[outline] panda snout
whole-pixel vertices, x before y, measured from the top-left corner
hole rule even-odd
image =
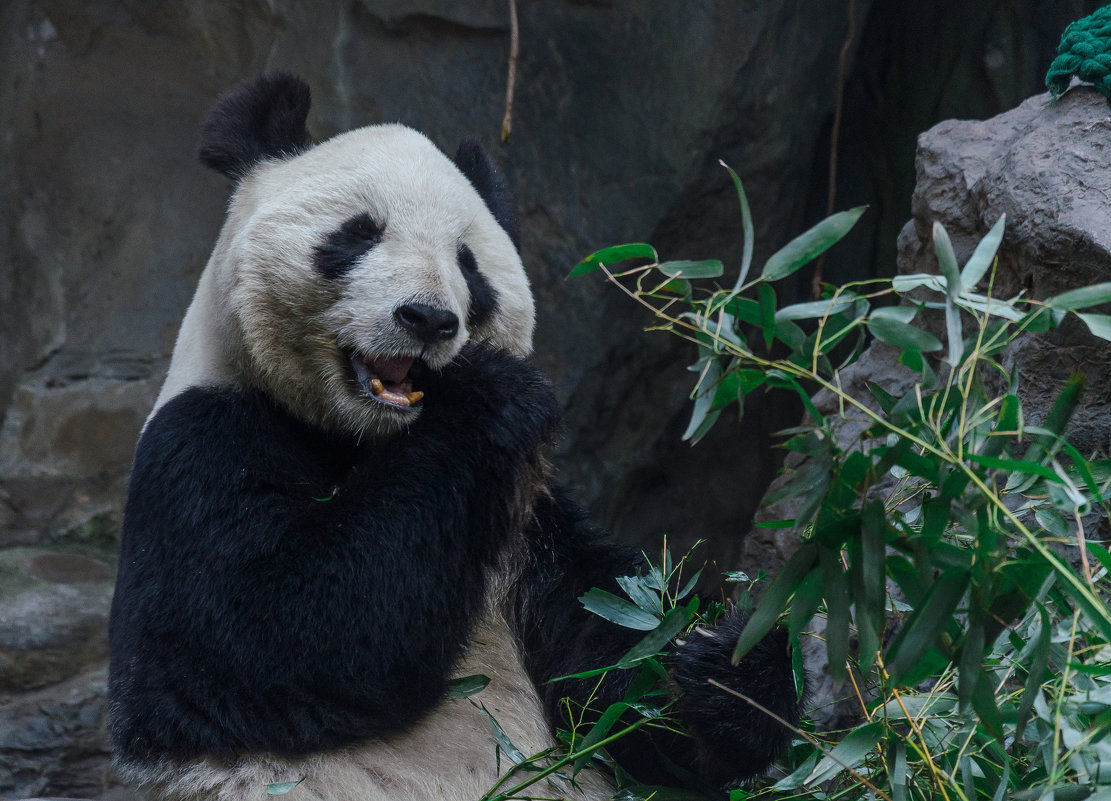
[[[459,328],[459,317],[449,310],[422,303],[408,303],[397,308],[394,312],[394,318],[402,328],[410,332],[421,342],[429,345],[452,339],[457,335]]]

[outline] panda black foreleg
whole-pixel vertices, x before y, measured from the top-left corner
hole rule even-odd
[[[670,679],[671,711],[686,734],[647,725],[609,748],[614,757],[639,780],[652,783],[675,783],[668,764],[719,787],[758,774],[782,753],[790,734],[781,724],[743,700],[708,683],[710,678],[757,701],[793,724],[798,721],[799,707],[785,634],[777,631],[767,636],[735,667],[730,662],[731,652],[746,619],[734,610],[711,632],[694,631],[682,645],[673,645],[665,660]],[[599,685],[597,677],[550,682],[554,678],[615,664],[645,633],[620,627],[586,610],[577,599],[592,586],[620,593],[614,577],[633,574],[644,563],[637,555],[609,541],[562,489],[553,486],[550,498],[539,499],[530,531],[530,560],[516,590],[516,627],[526,653],[526,665],[538,687],[553,724],[566,726],[563,698],[601,712],[610,704],[622,700],[637,671],[612,670]]]

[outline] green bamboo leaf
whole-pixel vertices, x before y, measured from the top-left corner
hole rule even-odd
[[[720,415],[721,409],[714,410],[713,406],[717,385],[721,378],[721,367],[718,359],[712,358],[705,370],[697,388],[697,394],[692,409],[692,416],[687,428],[682,437],[683,441],[690,441],[692,446],[708,433]]]
[[[892,793],[892,801],[906,801],[907,795],[907,764],[906,743],[901,737],[893,736],[889,738],[889,759],[891,766],[889,773],[889,780]]]
[[[723,376],[714,393],[711,405],[711,410],[718,410],[723,409],[735,402],[741,402],[741,378],[737,371],[730,371]]]
[[[734,291],[738,291],[743,286],[751,266],[753,255],[755,238],[754,227],[750,209],[742,183],[736,172],[723,161],[718,161],[728,171],[738,194],[742,215],[743,248],[742,263],[735,286]]]
[[[942,573],[929,590],[924,602],[912,615],[895,639],[888,652],[888,669],[894,681],[898,682],[911,671],[936,644],[942,631],[952,619],[952,615],[965,592],[970,578],[967,570],[952,568]]]
[[[938,339],[928,332],[898,320],[887,317],[875,317],[874,312],[867,322],[868,329],[873,336],[882,341],[900,348],[923,352],[934,352],[942,349],[943,345]]]
[[[987,438],[980,455],[984,457],[997,457],[1002,451],[1008,439],[1015,436],[1014,432],[1018,429],[1021,405],[1017,395],[1009,394],[1001,401],[998,419],[991,436]]]
[[[285,795],[304,781],[304,778],[295,781],[275,782],[266,784],[266,794],[276,796]]]
[[[875,500],[862,509],[861,520],[860,557],[860,587],[857,608],[860,647],[861,669],[866,674],[870,671],[879,647],[879,636],[884,620],[884,602],[886,594],[885,566],[887,525],[883,501]]]
[[[795,304],[782,308],[775,312],[775,321],[807,319],[832,316],[852,307],[858,298],[851,295],[843,295],[836,298]]]
[[[945,228],[939,221],[933,223],[932,233],[935,251],[945,283],[945,288],[947,295],[950,299],[955,298],[961,290],[961,277],[955,252]]]
[[[592,588],[578,599],[582,605],[590,611],[612,622],[627,628],[646,631],[654,630],[660,623],[659,617],[644,610],[632,602],[597,588]]]
[[[1042,426],[1046,433],[1036,436],[1024,455],[1024,461],[1040,463],[1047,453],[1053,453],[1059,436],[1063,433],[1077,406],[1085,384],[1084,376],[1078,373],[1070,377],[1065,383]]]
[[[1111,302],[1111,281],[1068,291],[1044,300],[1045,305],[1053,309],[1073,310],[1080,309]]]
[[[760,314],[759,324],[763,334],[765,347],[770,348],[776,333],[776,321],[775,317],[777,300],[775,290],[768,284],[762,283],[757,286]]]
[[[828,616],[827,620],[826,645],[830,674],[834,681],[839,683],[845,680],[849,646],[850,610],[847,583],[843,575],[839,549],[822,548],[819,552],[819,558],[823,589],[826,601]]]
[[[1111,340],[1111,315],[1093,314],[1085,314],[1077,313],[1077,317],[1083,321],[1093,335],[1105,340]]]
[[[945,281],[946,295],[945,308],[946,328],[949,347],[949,354],[946,361],[953,367],[958,366],[963,356],[963,338],[959,311],[955,305],[955,301],[962,289],[961,278],[953,246],[943,225],[935,221],[933,228],[933,237],[936,255]]]
[[[979,621],[970,624],[962,643],[958,669],[958,688],[959,708],[961,712],[966,711],[972,703],[978,684],[981,679],[981,666],[985,641],[985,633],[984,626]]]
[[[1002,469],[1007,471],[1039,476],[1061,484],[1062,478],[1051,468],[1026,460],[1012,460],[968,453],[965,457],[970,461],[991,468]]]
[[[588,274],[598,269],[602,264],[610,265],[631,259],[649,259],[653,261],[658,261],[657,253],[651,245],[644,243],[630,243],[604,248],[593,253],[585,258],[570,271],[568,277],[575,277]]]
[[[1049,616],[1043,604],[1037,602],[1036,606],[1039,616],[1039,632],[1032,654],[1031,664],[1027,671],[1027,678],[1016,714],[1015,742],[1021,742],[1024,729],[1041,689],[1049,659],[1051,628]]]
[[[724,271],[722,262],[714,259],[693,261],[679,260],[668,261],[659,264],[658,269],[665,274],[673,278],[684,278],[689,279],[712,278],[720,277]]]
[[[1006,215],[1003,214],[988,233],[978,244],[974,252],[961,272],[960,280],[964,288],[970,290],[975,287],[990,268],[993,263],[1004,233]]]
[[[821,570],[815,570],[807,574],[796,590],[792,600],[788,624],[788,633],[791,638],[797,638],[816,613],[821,602],[823,591],[823,576]]]
[[[910,274],[897,276],[892,279],[892,287],[898,294],[904,294],[920,287],[925,287],[940,292],[945,292],[945,283],[943,277],[935,274],[922,273],[918,274]]]
[[[484,706],[480,704],[479,709],[486,717],[495,740],[503,753],[512,761],[514,765],[519,765],[526,761],[525,755],[516,747],[500,725],[490,712]]]
[[[896,305],[894,306],[883,306],[873,309],[869,315],[871,319],[883,319],[894,320],[905,324],[909,324],[917,314],[920,309],[920,306],[902,305]]]
[[[851,229],[867,207],[863,206],[832,215],[794,239],[770,257],[766,263],[761,275],[762,280],[772,282],[786,277],[812,261],[838,241]]]
[[[454,679],[449,683],[445,698],[452,699],[462,699],[481,692],[490,682],[490,678],[484,675],[479,674],[475,674]]]
[[[747,623],[738,640],[732,656],[732,662],[737,665],[745,654],[770,631],[779,615],[786,606],[791,595],[809,572],[817,558],[817,545],[812,542],[805,542],[786,562],[773,583],[768,589]]]
[[[663,614],[661,598],[658,592],[654,592],[650,590],[641,576],[626,576],[615,578],[622,589],[639,608],[657,618]]]
[[[700,600],[695,598],[686,606],[673,608],[667,612],[655,628],[628,651],[618,662],[618,666],[622,668],[628,668],[647,658],[652,657],[664,650],[670,640],[685,628],[692,618]]]
[[[831,779],[844,770],[857,768],[871,752],[884,734],[885,729],[883,721],[875,721],[852,730],[842,741],[824,756],[805,780],[805,784],[809,786],[819,785]]]
[[[573,763],[572,772],[576,774],[593,758],[592,748],[606,737],[625,711],[629,708],[630,704],[624,701],[609,705],[597,721],[580,741],[574,744],[574,751],[583,752]]]

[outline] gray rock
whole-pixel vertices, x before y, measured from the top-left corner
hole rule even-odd
[[[58,795],[93,798],[116,785],[109,766],[110,749],[104,729],[105,673],[98,669],[36,693],[23,695],[0,705],[0,795],[12,798]]]
[[[112,593],[113,569],[103,561],[85,555],[35,548],[17,547],[0,551],[0,695],[37,688],[59,682],[103,661],[107,654],[106,626]]]

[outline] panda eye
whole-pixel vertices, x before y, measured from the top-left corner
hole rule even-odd
[[[459,265],[464,274],[477,273],[478,269],[476,260],[472,252],[465,244],[461,244],[458,249],[457,258]]]
[[[369,213],[362,213],[348,219],[337,229],[326,235],[321,243],[314,248],[313,259],[315,269],[328,279],[340,278],[352,269],[361,257],[381,241],[384,229]]]
[[[457,260],[460,270],[465,278],[470,295],[467,324],[472,328],[482,325],[489,321],[498,308],[498,294],[486,277],[480,272],[473,252],[464,244],[460,244],[457,251]]]

